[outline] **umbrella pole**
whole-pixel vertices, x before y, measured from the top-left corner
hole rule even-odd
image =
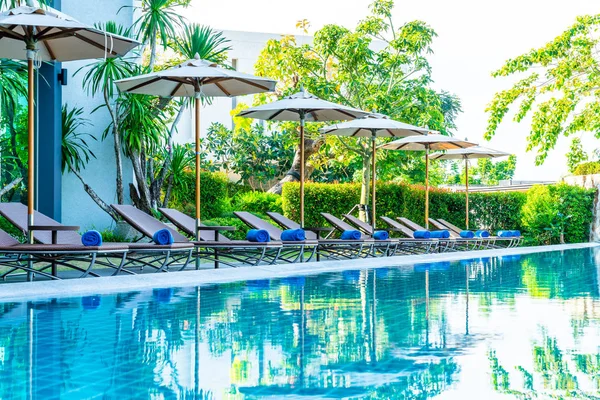
[[[35,128],[34,130],[35,119],[34,106],[35,108],[34,93],[34,51],[30,49],[27,50],[28,62],[28,226],[34,226],[34,204],[35,194],[34,190],[35,155]],[[33,244],[34,236],[32,229],[28,229],[28,239],[29,243]]]
[[[304,148],[305,134],[304,129],[305,121],[305,117],[302,112],[300,115],[300,224],[303,229],[305,225],[304,216],[304,192],[305,170],[305,155]]]
[[[429,148],[427,145],[426,149],[425,158],[426,163],[425,192],[425,226],[428,230],[429,228]]]
[[[466,195],[466,228],[468,231],[469,227],[469,175],[468,171],[469,167],[468,162],[468,160],[465,156],[465,169],[466,189],[465,193]]]
[[[201,105],[200,97],[198,92],[195,99],[195,109],[196,113],[195,124],[195,153],[196,181],[196,190],[195,194],[196,200],[195,226],[196,230],[195,232],[196,241],[200,241],[200,233],[199,229],[201,221],[201,212],[200,187],[201,183],[200,174],[200,165],[201,161],[200,156],[200,127]],[[200,258],[198,255],[195,260],[195,264],[197,271],[200,267]],[[215,260],[215,267],[218,268],[217,262]],[[215,233],[215,237],[217,237],[217,233]]]
[[[372,172],[372,201],[371,220],[373,232],[375,232],[376,226],[376,138],[374,130],[372,133],[372,166],[371,164]]]

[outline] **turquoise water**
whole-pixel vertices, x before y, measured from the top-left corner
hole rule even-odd
[[[600,398],[600,303],[595,249],[558,252],[381,269],[330,273],[306,277],[175,289],[166,289],[45,301],[0,304],[0,399],[203,399],[284,398],[425,399],[565,398]]]

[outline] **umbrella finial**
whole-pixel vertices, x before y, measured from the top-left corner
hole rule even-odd
[[[200,56],[199,53],[196,52],[194,56],[195,61],[196,60],[200,60]]]

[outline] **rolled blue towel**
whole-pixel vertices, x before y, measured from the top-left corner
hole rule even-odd
[[[416,239],[427,239],[431,238],[431,232],[429,231],[418,230],[413,232],[413,237]]]
[[[95,230],[90,230],[86,232],[81,236],[82,245],[86,246],[101,246],[103,242],[101,233]]]
[[[499,230],[497,234],[498,237],[507,238],[513,237],[513,235],[512,231],[503,230]]]
[[[302,229],[287,229],[289,230],[284,230],[281,234],[281,240],[284,241],[304,241],[306,237],[305,235],[305,231]]]
[[[169,245],[173,243],[174,239],[172,234],[168,229],[164,228],[157,231],[153,234],[153,240],[156,244],[161,245]]]
[[[486,230],[479,230],[475,232],[475,237],[487,238],[490,237],[490,232]]]
[[[375,231],[373,235],[373,239],[378,240],[388,240],[389,238],[389,234],[388,232],[383,230],[378,230],[380,231]]]
[[[262,243],[269,242],[270,238],[269,234],[266,230],[258,229],[252,229],[247,232],[246,240],[253,242],[258,242]]]
[[[475,232],[467,230],[460,232],[460,237],[462,238],[471,239],[475,237]]]
[[[515,237],[519,237],[521,236],[521,232],[518,230],[512,230],[514,231],[510,231],[512,232],[512,236]]]
[[[446,239],[450,237],[450,234],[448,230],[437,230],[431,232],[431,238],[442,239]]]
[[[347,230],[343,232],[342,231],[341,238],[343,240],[360,240],[362,235],[361,234],[358,230]]]

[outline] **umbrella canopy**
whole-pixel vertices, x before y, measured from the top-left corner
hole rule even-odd
[[[0,52],[0,58],[18,59],[23,60],[27,59],[27,50],[36,50],[36,59],[43,61],[68,61],[108,57],[114,57],[126,54],[141,43],[134,40],[105,32],[82,23],[63,13],[50,7],[21,6],[0,13],[0,37],[1,41]],[[25,47],[23,43],[33,46],[29,49]]]
[[[224,68],[214,63],[200,59],[197,54],[195,59],[186,61],[175,67],[162,71],[120,80],[116,82],[119,89],[124,92],[159,96],[164,97],[195,97],[199,95],[210,97],[229,97],[273,91],[277,82],[267,78],[253,76]]]
[[[435,153],[430,156],[431,159],[438,160],[448,160],[465,159],[465,184],[466,206],[466,213],[465,222],[466,229],[469,229],[469,169],[468,160],[471,159],[492,158],[496,158],[509,156],[511,154],[500,151],[480,146],[473,146],[473,147],[450,150],[445,152]]]
[[[115,57],[125,54],[141,43],[131,39],[107,33],[82,23],[73,18],[50,7],[40,7],[32,6],[33,1],[29,0],[27,6],[16,7],[0,13],[0,57],[5,58],[28,60],[28,211],[29,241],[33,243],[34,209],[34,195],[35,147],[34,118],[35,114],[34,105],[34,68],[36,62],[47,61],[68,61],[107,57]]]
[[[321,129],[321,133],[341,136],[358,137],[370,137],[372,140],[372,168],[371,191],[372,195],[371,218],[371,223],[374,230],[376,226],[376,137],[405,137],[419,135],[426,135],[430,132],[429,129],[419,127],[394,120],[383,114],[374,113],[361,118],[350,121],[329,126]]]
[[[120,80],[115,83],[122,92],[169,97],[229,97],[274,91],[277,82],[267,78],[258,77],[223,68],[214,63],[200,59],[198,55],[193,59],[186,61],[175,67],[162,71]],[[200,122],[201,102],[196,100],[195,105],[196,115],[195,130],[196,174],[196,238],[200,241],[200,233],[199,229],[201,216],[200,211]]]
[[[476,146],[476,144],[463,140],[457,139],[453,137],[436,134],[421,136],[412,136],[399,139],[378,147],[391,150],[416,151],[425,151],[426,170],[425,211],[425,226],[429,228],[429,150],[448,150],[466,148]]]
[[[342,105],[323,100],[302,88],[300,92],[271,103],[247,109],[241,112],[238,116],[264,120],[285,121],[300,121],[300,224],[304,228],[304,182],[305,178],[304,157],[304,127],[305,121],[316,122],[325,121],[346,120],[364,117],[370,113]]]

